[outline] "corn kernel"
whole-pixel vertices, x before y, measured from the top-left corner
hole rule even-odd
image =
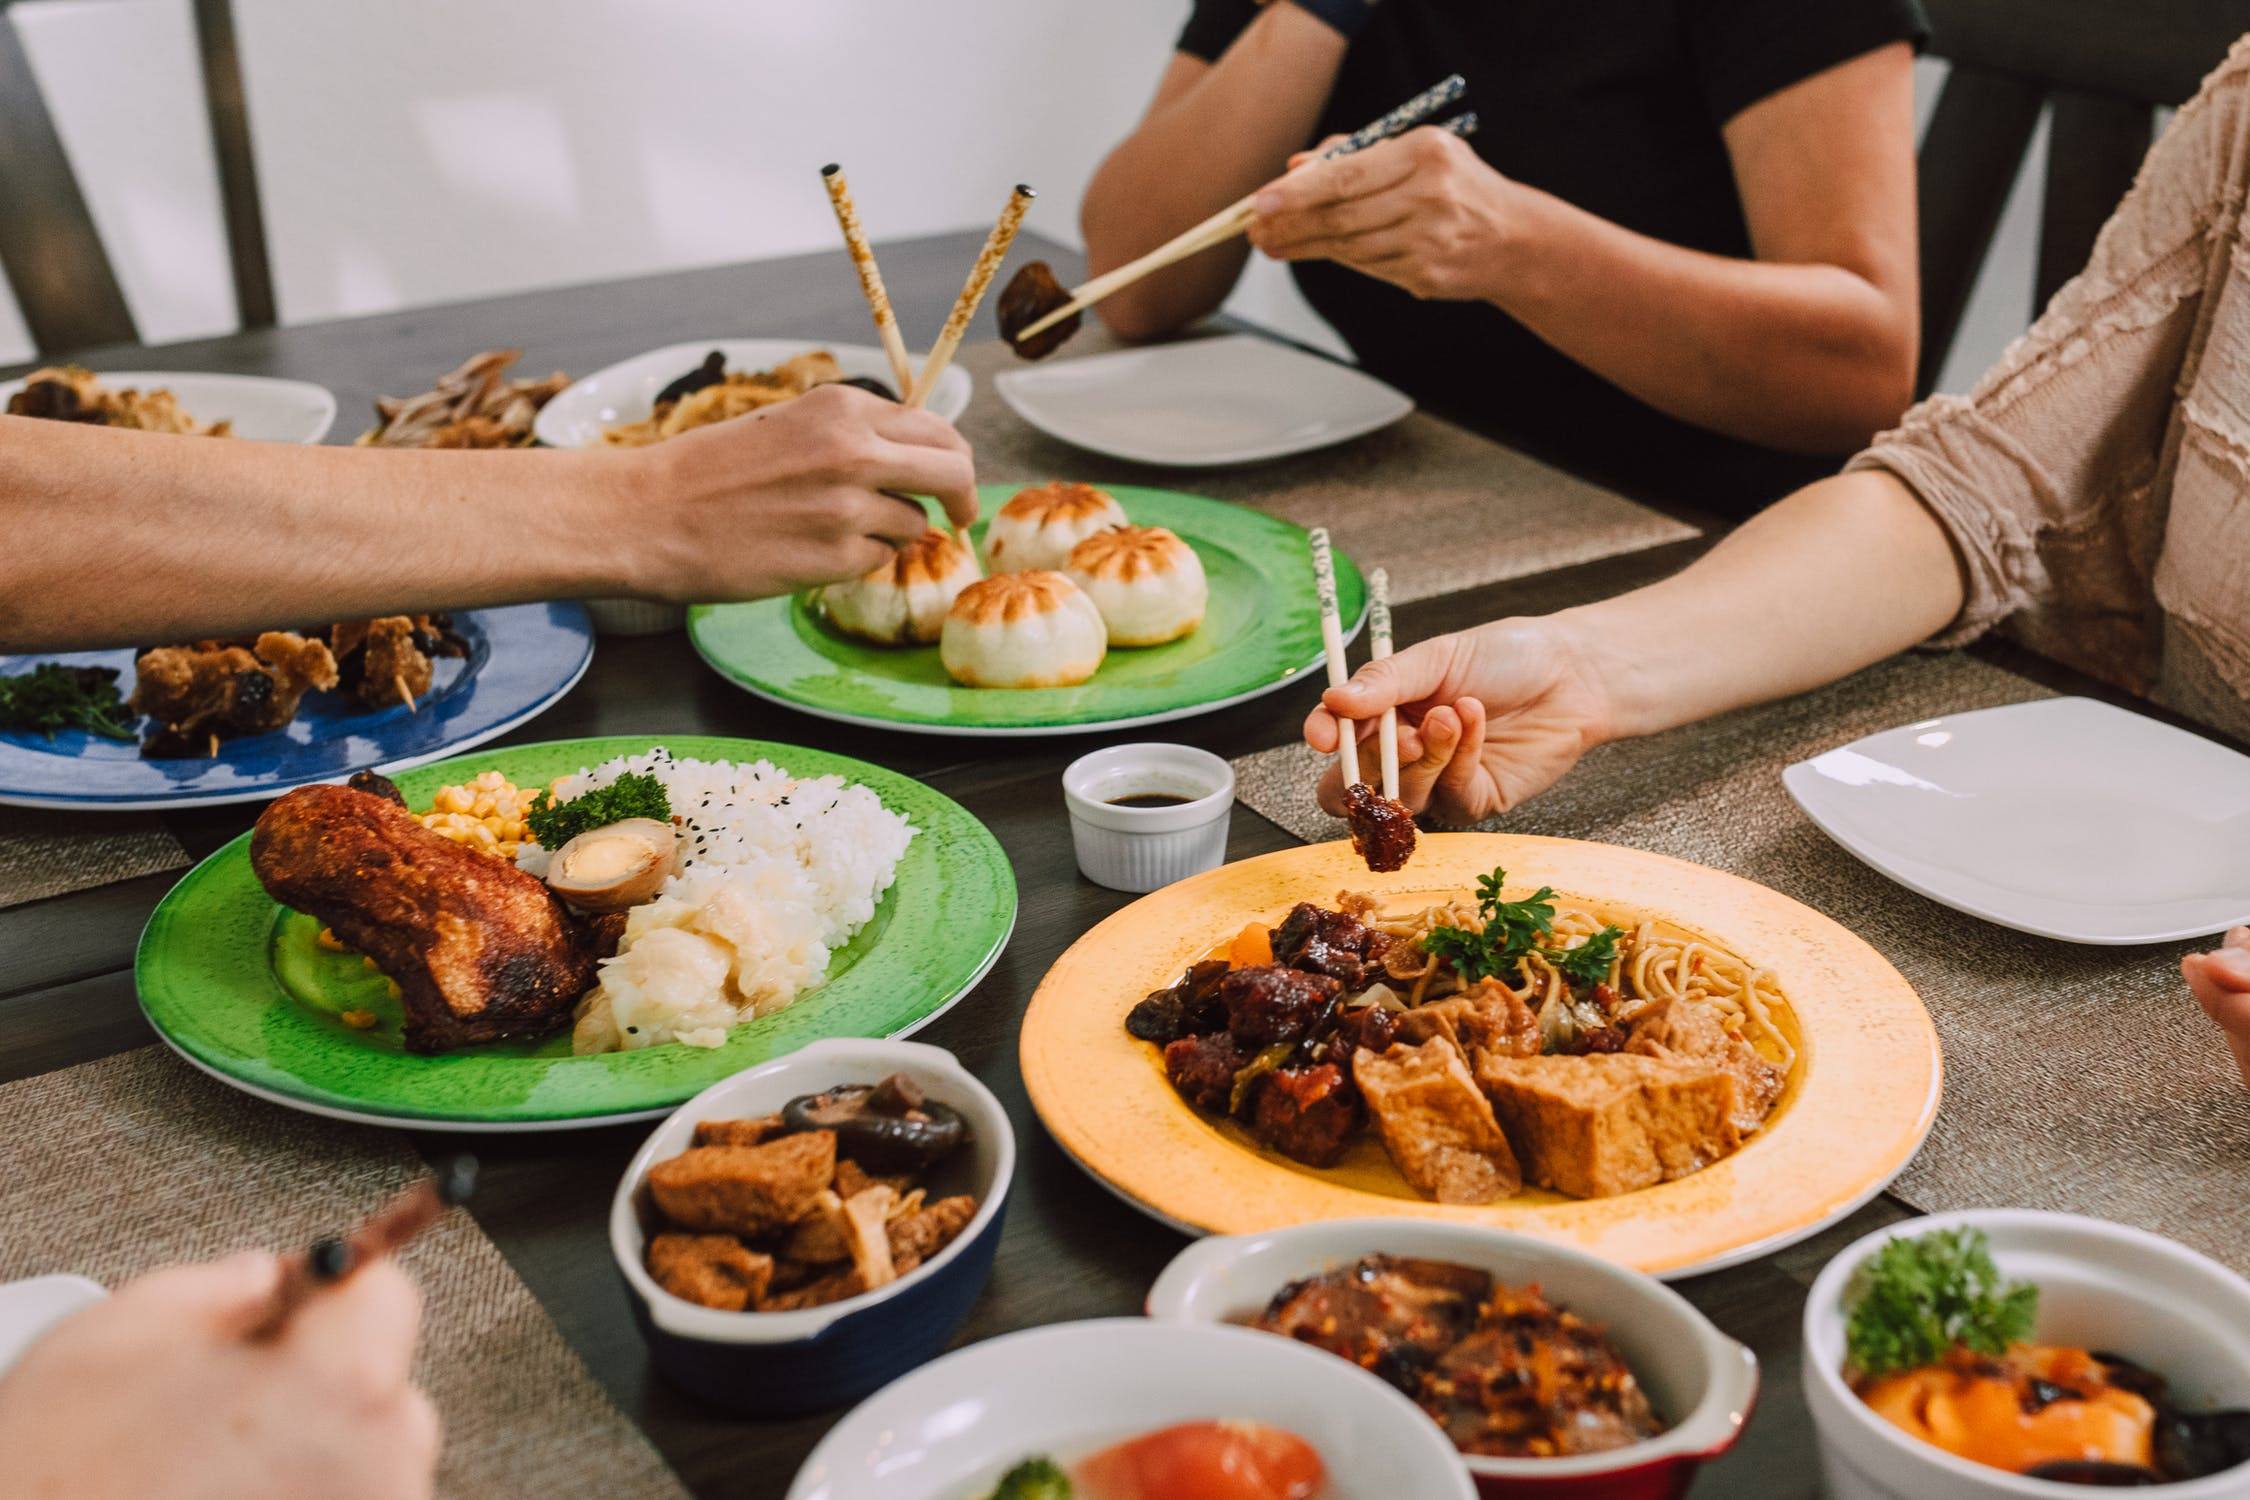
[[[327,951],[340,953],[348,951],[345,945],[330,927],[324,926],[319,930],[316,941],[318,946]]]
[[[378,1018],[374,1011],[362,1009],[354,1009],[341,1012],[338,1017],[346,1026],[356,1030],[368,1030],[376,1024]]]

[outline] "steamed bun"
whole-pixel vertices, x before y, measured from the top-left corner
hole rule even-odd
[[[1022,489],[998,510],[986,531],[985,550],[994,573],[1063,569],[1074,545],[1096,532],[1128,524],[1128,517],[1113,496],[1087,484],[1058,482]]]
[[[1064,574],[1046,570],[996,574],[961,591],[945,619],[940,646],[942,664],[953,679],[965,686],[987,688],[1030,688],[1072,686],[1090,679],[1105,658],[1107,631],[1098,609],[1082,590]]]
[[[1130,526],[1089,536],[1072,549],[1065,572],[1095,603],[1106,625],[1109,644],[1114,647],[1152,646],[1175,640],[1193,632],[1202,622],[1208,601],[1208,583],[1199,558],[1188,544],[1166,528]]]
[[[900,549],[888,562],[863,577],[825,586],[816,595],[818,606],[839,630],[859,638],[886,645],[927,644],[938,641],[946,614],[957,596],[982,575],[973,551],[950,532],[934,528]]]

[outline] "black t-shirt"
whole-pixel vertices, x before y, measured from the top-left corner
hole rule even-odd
[[[1471,144],[1497,170],[1620,225],[1674,244],[1741,258],[1752,248],[1720,128],[1743,108],[1840,62],[1927,31],[1917,0],[1379,0],[1369,26],[1351,45],[1313,138],[1355,130],[1449,73],[1463,73],[1481,127]],[[1292,267],[1306,297],[1346,340],[1366,368],[1435,406],[1463,413],[1579,470],[1739,515],[1837,467],[1837,460],[1780,453],[1687,424],[1656,410],[1570,359],[1488,303],[1428,302],[1335,263],[1305,261]],[[1196,0],[1179,49],[1214,61],[1261,11],[1255,0]]]

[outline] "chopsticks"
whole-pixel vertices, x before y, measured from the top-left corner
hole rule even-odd
[[[932,347],[905,403],[915,409],[925,405],[936,383],[951,362],[967,328],[1015,238],[1025,214],[1036,195],[1031,187],[1019,183],[1013,190],[977,258],[936,343]]]
[[[1394,652],[1387,569],[1376,566],[1369,575],[1369,622],[1372,660],[1379,661],[1389,658]],[[1394,704],[1383,709],[1379,722],[1380,769],[1383,797],[1398,802],[1400,781],[1397,710]]]
[[[820,172],[890,366],[900,401],[906,400],[913,382],[912,364],[869,241],[867,240],[840,164],[830,163]]]
[[[1069,301],[1026,326],[1013,337],[1019,344],[1154,272],[1191,257],[1246,231],[1254,217],[1255,191],[1140,257],[1089,281],[1073,291]],[[1465,90],[1465,79],[1455,73],[1320,154],[1315,160],[1326,161],[1349,155],[1405,131],[1458,100]],[[1478,116],[1469,111],[1436,127],[1464,137],[1476,132]]]
[[[1329,683],[1330,687],[1342,687],[1350,678],[1341,624],[1330,535],[1325,527],[1313,527],[1308,535],[1321,618],[1321,629]],[[1346,789],[1362,781],[1357,750],[1356,723],[1339,717],[1338,762]]]
[[[467,1199],[474,1190],[478,1168],[475,1157],[461,1154],[433,1174],[409,1186],[345,1238],[325,1238],[284,1260],[282,1276],[263,1315],[248,1337],[257,1342],[279,1336],[295,1312],[321,1288],[341,1281],[369,1262],[398,1249],[453,1207]]]

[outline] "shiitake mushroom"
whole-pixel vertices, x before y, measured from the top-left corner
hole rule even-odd
[[[842,1085],[790,1100],[782,1109],[783,1127],[790,1133],[824,1129],[835,1133],[838,1153],[874,1175],[925,1170],[961,1146],[969,1136],[965,1119],[951,1107],[925,1097],[918,1086],[904,1074],[894,1074],[875,1085]]]
[[[697,367],[675,379],[660,390],[655,398],[653,405],[660,408],[703,389],[721,382],[725,377],[725,356],[721,350],[711,350]]]

